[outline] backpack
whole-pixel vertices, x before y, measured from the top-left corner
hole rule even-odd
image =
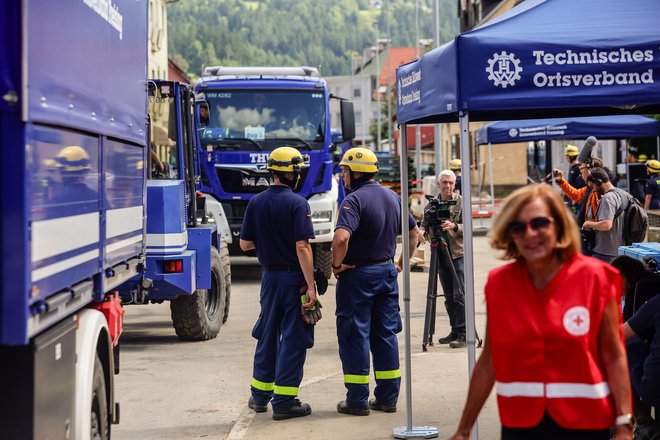
[[[629,246],[633,243],[643,242],[645,240],[648,227],[648,216],[638,200],[627,192],[618,188],[613,188],[622,200],[622,204],[617,210],[615,214],[614,219],[623,213],[623,237],[625,245]]]

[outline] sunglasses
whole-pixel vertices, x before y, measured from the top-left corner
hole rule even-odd
[[[508,231],[511,236],[522,236],[526,232],[528,225],[532,230],[537,231],[547,229],[553,221],[553,219],[549,217],[535,217],[527,223],[519,221],[514,221],[510,222],[507,228]]]

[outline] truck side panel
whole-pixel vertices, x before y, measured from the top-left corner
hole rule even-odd
[[[127,140],[140,144],[144,143],[146,115],[145,86],[147,75],[147,62],[143,44],[147,39],[147,13],[146,0],[110,0],[104,1],[86,0],[59,2],[48,0],[27,0],[27,73],[27,119],[55,125],[67,126]]]

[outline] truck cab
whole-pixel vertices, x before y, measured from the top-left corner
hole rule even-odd
[[[316,69],[307,67],[208,67],[195,87],[199,111],[197,131],[200,141],[201,191],[207,195],[207,205],[211,213],[225,214],[230,230],[230,253],[239,254],[238,239],[245,210],[251,197],[267,188],[272,183],[266,167],[269,154],[273,149],[284,146],[294,147],[310,157],[309,166],[304,169],[299,186],[295,191],[310,202],[315,235],[312,243],[316,265],[322,268],[328,277],[331,272],[331,254],[330,250],[337,213],[338,185],[333,176],[333,154],[335,147],[330,129],[329,94],[327,85]],[[341,125],[344,140],[354,138],[354,121],[352,103],[342,100]]]

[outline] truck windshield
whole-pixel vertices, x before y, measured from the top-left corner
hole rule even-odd
[[[200,138],[204,145],[212,144],[220,148],[239,148],[236,141],[222,142],[231,139],[237,140],[246,139],[255,141],[264,149],[273,149],[287,143],[298,148],[311,149],[322,149],[325,135],[325,109],[323,92],[314,90],[281,90],[233,89],[231,90],[209,90],[204,92],[204,97],[208,104],[208,112],[200,113]],[[245,142],[245,148],[254,149],[253,142]]]

